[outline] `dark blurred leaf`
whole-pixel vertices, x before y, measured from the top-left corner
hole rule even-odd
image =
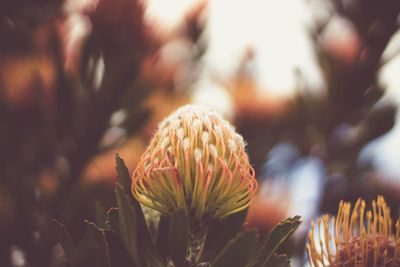
[[[144,82],[139,80],[132,80],[129,84],[125,85],[127,86],[127,90],[125,92],[124,97],[123,95],[121,106],[125,108],[127,112],[128,117],[130,117],[130,114],[134,113],[141,112],[142,108],[143,108],[140,104],[152,93],[154,89],[154,85],[148,82]]]
[[[366,90],[363,96],[364,103],[363,104],[364,108],[369,108],[377,102],[383,95],[385,91],[381,88],[377,86],[372,86]]]
[[[26,0],[13,1],[11,0],[4,0],[0,2],[0,16],[6,16],[4,17],[13,16],[19,16],[23,15],[23,17],[32,19],[33,18],[42,22],[45,18],[55,14],[62,4],[63,4],[64,0],[34,0],[36,1]]]
[[[228,243],[216,257],[212,264],[213,267],[241,267],[246,266],[246,264],[249,260],[255,248],[258,237],[257,233],[254,231],[243,231],[238,234],[235,238]]]
[[[291,266],[290,261],[290,259],[288,259],[287,255],[281,255],[273,254],[268,263],[262,267],[289,267]]]
[[[255,266],[267,266],[270,262],[272,256],[283,242],[288,239],[301,223],[300,216],[294,216],[283,221],[278,224],[264,240],[261,249],[261,254],[257,262],[259,263]]]
[[[347,134],[342,134],[342,138],[331,138],[329,145],[329,152],[330,160],[336,160],[339,164],[344,161],[348,165],[352,164],[355,165],[357,160],[357,156],[363,147],[372,140],[384,134],[394,126],[396,109],[394,106],[386,105],[387,106],[376,107],[369,111],[358,125],[354,126],[347,131]],[[342,171],[345,168],[341,167]]]
[[[141,57],[128,52],[118,55],[107,55],[103,52],[103,58],[106,70],[107,66],[114,69],[111,71],[105,71],[104,74],[101,86],[97,91],[97,98],[98,102],[108,108],[111,107],[110,100],[112,100],[114,104],[113,108],[120,107],[123,101],[126,101],[126,94],[132,91],[136,91],[136,88],[132,89],[131,85],[137,83],[137,74],[139,73],[138,69],[141,62]]]
[[[136,214],[134,208],[131,206],[129,198],[124,192],[124,188],[118,183],[116,185],[116,195],[117,199],[119,220],[120,236],[128,251],[136,267],[137,266],[141,266],[139,255],[138,247],[138,238]]]
[[[104,231],[96,226],[93,222],[88,222],[90,221],[85,220],[85,223],[89,231],[97,244],[98,260],[97,266],[100,267],[110,267],[111,265],[110,259],[109,255],[108,244],[105,237]]]
[[[105,230],[104,232],[107,242],[109,246],[109,251],[111,266],[114,267],[130,267],[134,266],[126,248],[119,237],[118,234],[112,231]]]
[[[139,109],[136,105],[135,108],[127,109],[127,118],[122,125],[122,127],[126,130],[128,135],[131,136],[137,134],[142,128],[141,126],[145,124],[148,120],[152,114],[150,109],[146,108],[141,108]]]
[[[165,265],[165,263],[159,253],[159,252],[156,247],[152,242],[150,244],[143,241],[143,246],[142,244],[139,248],[142,256],[147,263],[152,266],[157,267],[164,267]],[[141,236],[139,232],[139,237]],[[143,240],[141,239],[140,239],[141,241]]]
[[[169,255],[172,259],[176,267],[183,267],[185,263],[186,253],[187,253],[188,227],[188,220],[185,212],[182,210],[177,212],[172,215],[171,222],[169,226],[168,242],[169,248]]]
[[[95,90],[94,86],[96,78],[96,74],[98,70],[96,66],[101,58],[101,52],[96,46],[96,42],[93,34],[89,34],[85,40],[82,47],[82,52],[80,64],[79,69],[80,77],[82,81],[83,86],[87,91],[93,97],[96,90]]]
[[[395,105],[388,105],[380,107],[373,108],[366,116],[359,127],[363,128],[365,136],[362,138],[369,140],[376,138],[382,135],[391,129],[394,125],[395,121],[395,117],[397,109]]]
[[[207,235],[207,237],[204,248],[204,251],[211,255],[204,255],[208,259],[214,257],[230,239],[231,239],[242,229],[245,217],[247,213],[247,208],[246,210],[233,214],[219,221],[212,225],[212,227]]]
[[[75,256],[77,255],[76,253],[75,246],[71,237],[71,236],[62,223],[56,220],[57,219],[52,219],[51,222],[50,226],[52,231],[62,246],[66,255],[66,256],[70,263],[72,267],[76,265],[76,261]]]

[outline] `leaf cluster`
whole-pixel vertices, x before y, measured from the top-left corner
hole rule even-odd
[[[92,237],[97,251],[97,267],[147,266],[158,267],[168,266],[185,267],[205,266],[220,267],[228,266],[239,267],[261,267],[290,266],[290,261],[287,255],[278,255],[277,250],[291,235],[300,224],[300,218],[297,216],[284,220],[275,227],[270,234],[260,237],[255,230],[247,230],[243,228],[244,212],[229,216],[213,224],[204,245],[203,251],[199,260],[194,263],[187,258],[189,229],[189,221],[182,210],[169,217],[161,217],[155,240],[147,226],[141,206],[132,196],[130,189],[130,177],[129,172],[122,159],[117,154],[116,159],[118,178],[115,191],[118,206],[111,208],[106,212],[100,209],[96,222],[84,221]],[[65,252],[67,266],[73,267],[80,266],[75,257],[78,253],[75,248],[71,237],[61,223],[54,220],[53,224],[59,241]]]

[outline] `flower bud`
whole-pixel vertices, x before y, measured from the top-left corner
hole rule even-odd
[[[188,105],[180,108],[159,124],[158,130],[143,155],[132,177],[132,192],[136,199],[143,204],[160,212],[165,215],[171,214],[178,210],[184,210],[191,219],[202,221],[221,218],[244,209],[249,206],[251,200],[256,190],[257,184],[253,168],[250,166],[243,139],[233,128],[230,124],[221,118],[219,114],[207,108],[200,106]]]

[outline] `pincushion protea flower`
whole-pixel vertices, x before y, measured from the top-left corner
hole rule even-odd
[[[143,155],[132,177],[132,192],[136,199],[144,205],[159,211],[166,216],[178,210],[184,210],[192,221],[204,222],[208,220],[221,218],[244,209],[249,206],[250,201],[255,192],[257,185],[253,168],[250,166],[243,139],[235,131],[231,125],[220,117],[216,112],[202,106],[188,105],[180,108],[160,123],[158,130]]]
[[[364,200],[359,199],[351,212],[351,204],[343,201],[340,203],[337,217],[330,218],[326,215],[319,218],[316,225],[312,224],[311,230],[308,237],[309,243],[307,247],[307,251],[310,259],[311,265],[317,267],[321,266],[325,267],[348,267],[352,266],[363,267],[394,267],[400,266],[400,219],[396,224],[396,233],[392,234],[392,222],[390,214],[390,210],[382,196],[378,196],[377,201],[372,201],[372,210],[365,211],[366,205]]]

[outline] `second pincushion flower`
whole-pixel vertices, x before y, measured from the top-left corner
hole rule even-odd
[[[400,218],[395,224],[395,233],[393,233],[393,223],[390,213],[390,209],[382,196],[378,196],[376,201],[372,201],[372,210],[366,210],[366,202],[360,198],[355,204],[353,210],[350,203],[342,201],[339,206],[338,215],[330,218],[327,214],[317,219],[317,224],[313,223],[308,237],[309,243],[307,246],[307,250],[310,261],[311,267],[396,267],[400,266]]]
[[[166,216],[178,210],[184,210],[191,219],[201,221],[221,218],[244,209],[248,206],[256,190],[257,184],[253,168],[250,166],[243,139],[228,122],[222,119],[219,114],[207,108],[200,106],[189,105],[180,108],[159,124],[159,128],[142,157],[132,177],[132,192],[136,199],[145,205],[159,211]]]

